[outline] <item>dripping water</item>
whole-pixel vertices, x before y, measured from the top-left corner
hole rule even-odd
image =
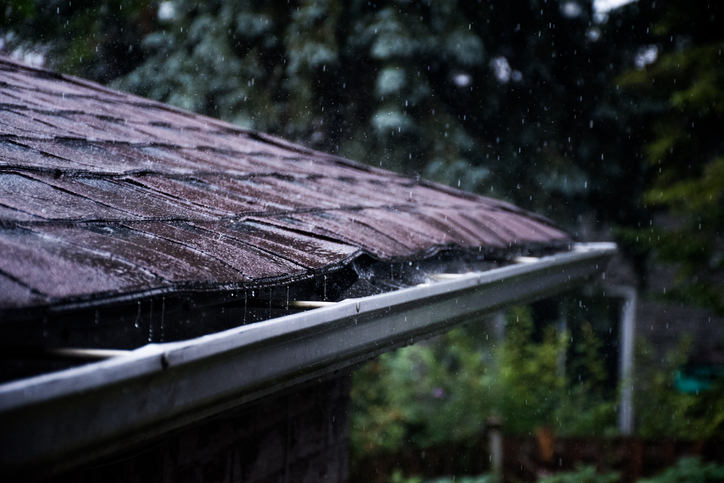
[[[165,332],[165,297],[162,297],[162,309],[160,327],[160,335],[159,333],[160,338],[159,341],[163,343]]]
[[[150,300],[149,319],[148,341],[148,342],[152,342],[153,340],[153,318],[152,320],[153,312],[153,300]]]
[[[141,307],[141,302],[139,299],[138,304],[138,306],[136,319],[134,323],[135,328],[140,328]]]

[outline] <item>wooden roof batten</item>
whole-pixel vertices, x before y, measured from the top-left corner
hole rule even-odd
[[[55,373],[0,371],[0,392],[0,474],[42,478],[277,390],[314,378],[450,328],[454,324],[570,287],[598,273],[617,248],[612,244],[577,244],[551,221],[507,203],[382,170],[78,79],[0,58],[0,335],[10,354],[53,359]]]

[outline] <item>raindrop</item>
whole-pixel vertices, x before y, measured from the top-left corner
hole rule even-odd
[[[161,314],[160,331],[160,341],[163,341],[164,337],[165,323],[165,297],[163,297],[162,300],[162,310]],[[222,309],[222,314],[223,312],[223,307]]]
[[[245,290],[244,309],[243,323],[246,324],[246,318],[248,303],[248,294]]]
[[[152,316],[153,314],[153,300],[150,301],[149,316],[149,324],[148,337],[148,341],[151,342],[153,341],[153,320]]]
[[[138,310],[136,319],[134,324],[135,328],[139,328],[140,326],[141,308],[141,301],[138,301]]]

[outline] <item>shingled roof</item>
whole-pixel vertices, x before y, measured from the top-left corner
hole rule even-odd
[[[405,176],[316,151],[270,136],[78,79],[0,58],[0,311],[129,295],[137,298],[152,293],[187,290],[206,291],[282,285],[334,271],[364,254],[384,262],[425,259],[443,250],[478,250],[485,254],[517,253],[531,249],[559,248],[571,242],[570,236],[543,218],[506,203]]]
[[[73,78],[0,58],[0,352],[0,473],[14,481],[41,478],[120,451],[263,396],[344,370],[379,354],[475,320],[513,304],[524,303],[579,284],[598,273],[617,250],[613,244],[573,244],[569,236],[547,220],[509,204],[400,175],[295,145],[280,139]]]

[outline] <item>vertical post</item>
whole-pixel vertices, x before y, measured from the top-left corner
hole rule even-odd
[[[502,422],[497,412],[496,408],[493,408],[491,415],[488,419],[486,424],[488,432],[491,472],[494,483],[503,483],[503,447]],[[493,315],[493,329],[496,349],[504,342],[506,327],[506,314],[504,310],[500,310]],[[494,357],[494,361],[492,369],[499,377],[501,369],[498,363],[498,359]]]
[[[503,479],[503,452],[502,429],[502,422],[495,414],[487,420],[487,425],[489,440],[489,446],[492,478],[494,483],[502,483]]]
[[[625,286],[615,288],[608,293],[612,295],[622,297],[624,301],[621,312],[620,327],[620,344],[619,377],[622,386],[619,413],[619,430],[622,435],[632,435],[634,418],[633,407],[633,375],[635,324],[637,301],[637,295],[635,287]]]
[[[559,336],[561,336],[565,334],[567,330],[567,298],[562,296],[559,300],[559,317],[556,325]],[[559,377],[565,377],[566,369],[566,350],[565,348],[558,354],[557,365],[557,372]]]
[[[505,311],[501,310],[494,314],[493,319],[493,324],[494,336],[496,344],[499,344],[503,342],[505,334]]]

